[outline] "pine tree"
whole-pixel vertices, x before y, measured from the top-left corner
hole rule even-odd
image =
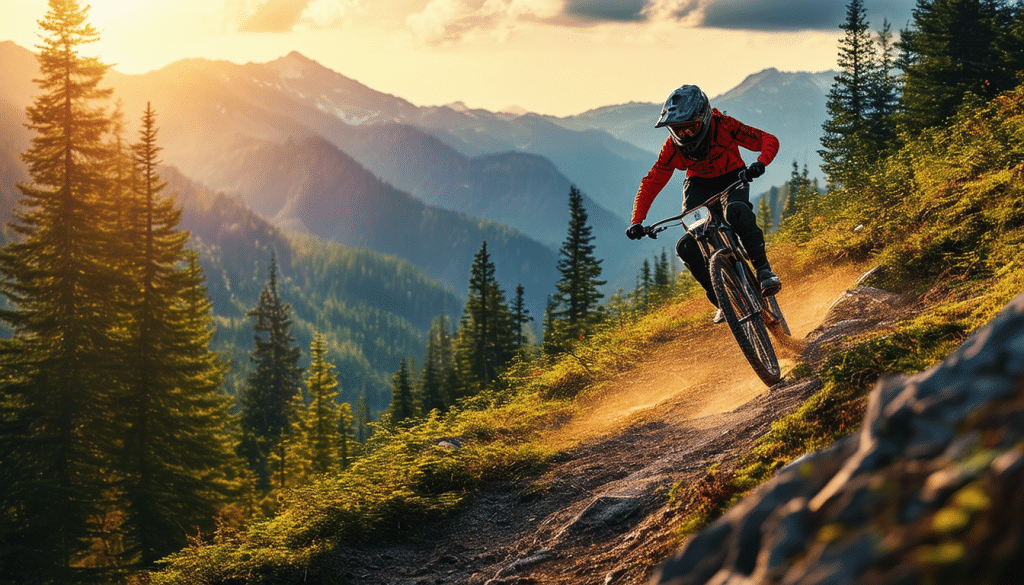
[[[671,287],[671,271],[666,250],[663,248],[660,254],[654,258],[653,286],[652,291],[654,303],[659,304],[668,298]]]
[[[464,393],[474,393],[491,386],[498,378],[514,354],[512,320],[504,295],[495,277],[496,269],[490,258],[485,241],[476,255],[471,268],[466,305],[460,323],[458,335],[458,349],[459,371],[464,381],[460,386]]]
[[[619,327],[625,327],[627,320],[632,314],[634,308],[628,294],[622,288],[618,288],[609,299],[605,306],[607,316],[612,322],[617,323]]]
[[[556,318],[557,305],[557,301],[554,295],[549,295],[546,300],[543,322],[543,332],[542,349],[545,356],[553,356],[565,350],[562,340],[564,336],[560,331],[560,324]]]
[[[1016,3],[1004,5],[999,12],[998,30],[1000,34],[998,41],[1003,57],[1002,67],[1012,78],[1016,78],[1016,73],[1024,70],[1024,4]]]
[[[250,357],[256,368],[249,376],[241,397],[241,421],[242,438],[239,450],[257,476],[259,488],[265,491],[270,488],[269,456],[277,449],[279,465],[285,464],[281,441],[283,436],[290,429],[296,413],[292,412],[293,397],[300,393],[302,370],[297,365],[300,354],[299,347],[291,345],[295,340],[291,334],[290,305],[283,303],[278,293],[276,256],[272,258],[268,283],[261,292],[257,306],[249,315],[254,318],[254,349]]]
[[[442,412],[447,409],[442,394],[442,372],[439,368],[435,353],[437,349],[431,338],[428,342],[427,353],[422,374],[420,380],[420,384],[417,394],[421,412],[428,413],[435,410]]]
[[[895,53],[897,47],[894,41],[890,22],[884,19],[882,28],[877,32],[876,43],[878,60],[869,86],[867,124],[867,130],[878,151],[874,158],[880,158],[886,149],[891,150],[895,147],[896,135],[896,119],[901,93],[901,85],[899,80],[894,74],[897,59]]]
[[[529,322],[534,320],[526,306],[525,299],[525,291],[523,285],[519,284],[516,289],[511,311],[513,334],[513,343],[517,352],[521,351],[529,342],[525,332]]]
[[[556,284],[556,295],[557,307],[554,317],[565,324],[564,333],[567,340],[575,340],[590,334],[599,317],[599,303],[603,295],[598,288],[607,282],[600,279],[602,262],[595,257],[592,229],[587,223],[588,215],[583,205],[582,193],[572,185],[569,196],[569,208],[570,216],[567,236],[560,249],[557,266],[560,273],[560,279]]]
[[[280,435],[276,444],[270,450],[267,460],[267,468],[270,473],[268,484],[269,488],[264,494],[263,507],[265,512],[276,512],[276,502],[279,491],[306,483],[313,475],[311,464],[302,439],[307,435],[304,416],[305,409],[301,390],[292,395],[285,409],[288,415],[289,425]]]
[[[125,135],[125,123],[119,100],[111,117],[111,125],[112,141],[108,146],[110,154],[106,172],[109,182],[106,198],[109,202],[113,218],[112,233],[120,235],[130,231],[129,214],[136,204],[135,192],[138,190],[137,181],[139,175],[136,171],[130,142]],[[114,246],[120,245],[119,258],[127,260],[133,256],[133,250],[130,243],[119,237],[115,237]]]
[[[637,277],[637,286],[634,294],[638,307],[642,311],[646,312],[650,305],[651,293],[653,286],[653,279],[651,266],[649,260],[645,258],[642,264]]]
[[[353,422],[352,422],[355,441],[361,444],[365,444],[369,438],[370,434],[370,415],[367,397],[365,390],[360,393],[355,409],[353,413]]]
[[[358,454],[360,445],[356,440],[354,425],[354,418],[351,405],[346,402],[339,404],[338,413],[338,426],[339,440],[337,457],[340,469],[344,470],[350,465],[352,461]]]
[[[830,185],[836,188],[854,186],[863,176],[863,168],[870,161],[874,146],[869,131],[869,119],[873,84],[878,78],[878,58],[875,45],[870,32],[863,0],[851,0],[846,7],[846,21],[839,27],[846,33],[840,43],[838,63],[840,70],[829,93],[826,105],[828,118],[823,125],[822,148],[819,153],[823,161],[822,166]]]
[[[759,200],[758,205],[757,222],[765,234],[769,234],[774,225],[773,214],[769,200],[770,198],[766,192]]]
[[[457,332],[452,330],[452,326],[447,316],[439,315],[432,324],[431,337],[436,346],[434,353],[440,375],[440,389],[441,399],[446,408],[454,403],[457,397],[463,393],[459,381],[456,353]]]
[[[411,380],[407,361],[402,359],[399,368],[392,377],[392,399],[389,411],[391,424],[396,425],[413,418],[417,415],[415,407]]]
[[[449,371],[453,369],[452,343],[451,338],[447,330],[447,318],[442,315],[433,320],[428,336],[427,353],[417,395],[421,412],[427,414],[434,410],[444,412],[454,400],[455,389],[447,387]]]
[[[101,199],[108,188],[106,169],[109,153],[103,138],[111,123],[102,105],[112,91],[99,88],[108,67],[95,59],[79,55],[79,47],[99,38],[87,19],[88,8],[73,0],[51,0],[41,26],[39,95],[27,109],[28,127],[36,133],[23,157],[32,183],[17,186],[23,197],[11,225],[16,239],[0,251],[0,289],[12,306],[0,316],[14,331],[13,339],[3,342],[4,368],[0,398],[5,411],[0,429],[0,457],[4,482],[0,497],[5,533],[0,536],[0,564],[11,578],[26,582],[72,582],[67,568],[89,535],[90,519],[98,515],[108,489],[103,476],[114,447],[109,435],[117,374],[110,361],[122,332],[117,292],[121,276],[113,266],[109,250],[111,217]]]
[[[771,223],[777,230],[783,216],[785,201],[785,196],[781,188],[777,186],[772,186],[767,193],[769,204],[771,211]]]
[[[811,219],[817,208],[818,187],[809,177],[809,171],[806,164],[801,172],[798,164],[794,161],[790,180],[787,185],[789,192],[783,217],[782,227],[792,233],[808,234],[810,230]]]
[[[674,287],[677,279],[677,274],[675,270],[673,270],[673,265],[671,259],[673,256],[663,247],[661,255],[661,261],[666,278],[665,284],[670,287]]]
[[[1009,20],[1005,17],[1012,9],[999,0],[919,0],[913,12],[913,33],[900,40],[903,48],[912,55],[904,70],[903,106],[907,125],[913,131],[936,126],[953,114],[969,93],[984,99],[991,99],[996,93],[1016,86],[1015,71],[1004,66],[1015,59],[1008,58],[1003,44],[1006,40]]]
[[[128,299],[128,339],[121,357],[126,385],[123,398],[117,405],[118,421],[125,427],[120,490],[125,500],[127,553],[147,567],[187,544],[181,525],[212,527],[212,520],[226,496],[223,471],[232,461],[223,430],[227,420],[227,405],[219,394],[225,368],[208,348],[212,333],[208,303],[194,254],[187,266],[184,246],[189,234],[177,229],[182,210],[161,194],[164,184],[156,172],[158,152],[155,113],[148,107],[143,118],[139,142],[132,147],[138,176],[136,197],[129,207],[123,239],[135,253],[127,262],[137,293]],[[190,433],[178,432],[187,427]]]
[[[337,400],[339,393],[339,384],[334,365],[327,361],[327,350],[325,338],[321,333],[316,332],[310,346],[311,362],[306,382],[310,400],[302,416],[302,435],[300,439],[303,446],[303,455],[309,466],[311,474],[315,476],[330,473],[336,473],[340,467],[339,457],[342,446],[342,437],[340,427],[341,415]]]

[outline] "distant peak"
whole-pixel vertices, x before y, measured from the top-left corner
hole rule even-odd
[[[286,55],[268,63],[268,65],[278,70],[281,76],[288,79],[300,79],[305,77],[312,72],[328,70],[327,68],[315,61],[298,52],[293,50]]]
[[[732,98],[739,96],[756,87],[762,87],[766,84],[783,84],[785,80],[792,79],[797,76],[808,74],[801,72],[782,72],[773,67],[771,67],[749,75],[738,85],[725,93],[715,97],[714,100],[718,100]]]
[[[513,105],[504,108],[498,113],[510,114],[520,116],[530,113],[529,110],[517,105]]]
[[[748,75],[738,87],[740,87],[780,76],[782,74],[777,68],[771,67],[749,75]]]
[[[464,102],[460,101],[456,101],[448,104],[445,106],[454,111],[459,112],[466,112],[470,109]]]
[[[312,60],[297,51],[293,50],[288,53],[284,59],[293,60],[297,60],[302,62],[311,63],[316,63]]]
[[[269,65],[290,66],[296,66],[304,68],[316,67],[319,68],[325,68],[314,60],[309,58],[298,52],[293,50],[286,55],[268,63]]]

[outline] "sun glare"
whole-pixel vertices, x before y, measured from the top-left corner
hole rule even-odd
[[[96,28],[103,28],[105,23],[121,18],[132,16],[150,9],[153,5],[160,4],[160,0],[93,0],[83,3],[90,7],[89,14],[89,20]]]

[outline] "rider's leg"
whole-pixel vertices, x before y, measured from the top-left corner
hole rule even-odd
[[[781,288],[781,283],[778,277],[771,268],[766,255],[764,234],[756,222],[756,217],[753,211],[753,207],[748,198],[739,199],[733,198],[726,210],[726,218],[737,234],[749,256],[757,275],[762,291],[766,295],[776,294]]]
[[[740,239],[755,268],[759,268],[767,263],[765,247],[765,240],[763,232],[756,223],[756,217],[749,202],[744,200],[737,200],[733,199],[729,204],[726,210],[726,218]]]
[[[680,238],[676,245],[676,255],[682,262],[694,277],[701,285],[705,291],[707,298],[713,305],[718,306],[717,298],[714,292],[706,263],[698,245],[688,233]]]

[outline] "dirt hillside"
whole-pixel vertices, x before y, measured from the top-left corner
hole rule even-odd
[[[467,509],[435,527],[419,542],[336,551],[336,573],[343,583],[388,585],[469,584],[645,584],[656,566],[680,544],[667,528],[666,506],[672,484],[694,482],[714,463],[747,451],[775,420],[791,412],[818,388],[815,380],[765,388],[744,360],[725,325],[710,325],[711,308],[701,298],[685,309],[708,316],[709,324],[683,333],[660,346],[636,367],[582,399],[577,416],[545,439],[566,449],[544,474],[527,483],[487,485]],[[809,333],[818,338],[826,332],[817,329],[836,300],[855,283],[862,270],[848,267],[801,281],[788,280],[778,298],[796,341],[783,362],[783,371],[791,366]]]

